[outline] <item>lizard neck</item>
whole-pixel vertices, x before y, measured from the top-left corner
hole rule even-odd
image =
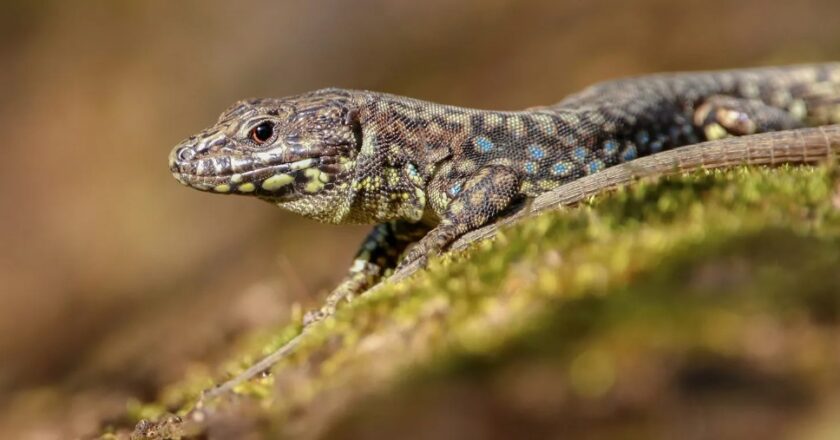
[[[354,170],[348,181],[340,185],[347,185],[351,199],[347,217],[343,219],[343,223],[379,223],[397,220],[416,222],[423,220],[427,206],[426,186],[429,180],[430,159],[425,153],[425,145],[429,142],[422,129],[422,117],[425,107],[433,104],[392,95],[370,92],[356,92],[354,99],[358,105],[362,136],[362,143],[352,166]]]

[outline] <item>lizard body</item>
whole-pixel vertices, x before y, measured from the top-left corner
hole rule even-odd
[[[338,89],[326,89],[280,99],[255,99],[240,101],[223,113],[216,124],[176,146],[169,157],[173,176],[183,184],[211,192],[254,196],[316,220],[333,223],[367,223],[376,225],[363,243],[347,278],[330,296],[324,309],[308,317],[310,322],[329,314],[339,301],[365,291],[396,265],[403,254],[402,265],[425,261],[464,234],[488,224],[518,201],[535,197],[583,177],[626,162],[674,148],[720,138],[840,122],[840,63],[696,73],[660,74],[597,84],[556,104],[519,111],[478,110],[438,104],[381,93]]]

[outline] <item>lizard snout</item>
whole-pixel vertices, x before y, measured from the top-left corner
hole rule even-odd
[[[225,151],[229,143],[223,136],[193,136],[179,144],[170,152],[169,160],[170,170],[173,172],[184,171],[195,165],[199,161],[206,155],[212,155],[221,151]]]
[[[184,169],[196,155],[195,149],[190,145],[178,145],[170,152],[169,159],[169,167],[171,172],[178,172]]]

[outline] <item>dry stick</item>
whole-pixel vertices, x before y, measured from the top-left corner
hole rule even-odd
[[[684,172],[705,169],[728,168],[745,165],[811,164],[835,156],[840,157],[840,124],[792,130],[729,138],[681,147],[628,162],[573,181],[538,196],[530,203],[521,205],[516,212],[492,224],[466,234],[452,244],[450,250],[460,250],[477,241],[493,236],[500,227],[513,222],[520,218],[558,207],[574,205],[590,197],[610,191],[645,177],[672,175]],[[215,388],[206,391],[200,401],[220,395],[267,370],[297,347],[307,332],[308,327],[280,348],[240,374]],[[405,279],[421,268],[418,262],[402,269],[389,278],[388,283]],[[367,293],[377,290],[383,283],[371,288]]]

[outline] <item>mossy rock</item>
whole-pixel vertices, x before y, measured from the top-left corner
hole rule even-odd
[[[495,239],[431,262],[427,270],[358,299],[309,332],[299,347],[262,379],[239,387],[236,393],[194,409],[198,393],[224,375],[197,374],[162,392],[160,402],[133,406],[127,419],[157,418],[138,427],[136,438],[260,438],[264,437],[397,438],[753,438],[839,438],[837,387],[840,382],[840,347],[837,342],[840,311],[840,189],[832,167],[772,169],[736,169],[646,181],[575,207],[547,213],[504,229]],[[295,335],[299,328],[293,325],[256,336],[239,357],[213,370],[234,374]],[[127,429],[106,437],[127,437]]]

